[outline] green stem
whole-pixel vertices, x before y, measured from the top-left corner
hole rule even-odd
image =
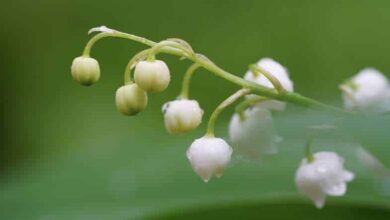
[[[312,163],[314,160],[315,159],[313,154],[311,150],[311,148],[313,141],[313,137],[309,137],[307,140],[305,147],[305,156],[308,162],[308,163]]]
[[[353,106],[352,110],[356,110],[356,106],[358,106],[357,102],[353,94],[348,88],[346,85],[340,85],[339,88],[350,100],[353,104]]]
[[[96,42],[104,38],[110,37],[121,38],[130,40],[138,42],[144,44],[148,46],[152,46],[157,43],[152,41],[145,38],[130,34],[114,30],[113,31],[112,33],[101,33],[97,34],[89,40],[85,47],[83,52],[83,56],[89,56],[90,54],[91,49]]]
[[[315,100],[301,95],[297,93],[290,92],[286,92],[280,93],[275,89],[270,89],[253,82],[243,79],[224,70],[213,63],[209,61],[202,58],[193,53],[187,54],[183,51],[176,48],[168,47],[164,47],[160,49],[160,53],[161,52],[182,57],[185,57],[194,62],[199,64],[202,67],[216,75],[229,81],[241,87],[248,88],[253,93],[270,98],[282,101],[290,102],[296,104],[317,109],[328,110],[340,113],[347,113],[342,109],[325,104]],[[120,32],[116,31],[112,33],[101,33],[94,36],[87,44],[84,50],[83,55],[88,56],[93,45],[99,40],[108,37],[114,37],[127,39],[141,43],[151,47],[158,43],[143,38],[138,36]]]
[[[164,41],[159,42],[155,44],[152,47],[149,54],[148,59],[149,60],[153,61],[155,56],[156,55],[160,52],[162,48],[167,47],[175,48],[181,51],[186,54],[187,57],[191,52],[186,49],[188,48],[186,48],[182,45],[177,42],[168,40],[164,40]]]
[[[251,64],[249,67],[253,74],[258,75],[262,74],[263,75],[267,78],[278,92],[281,93],[285,92],[285,90],[284,88],[278,79],[270,73],[262,68],[254,64]]]
[[[124,75],[124,79],[125,85],[131,83],[132,81],[131,75],[131,71],[134,66],[139,60],[144,59],[147,57],[150,51],[150,49],[146,49],[136,54],[128,63],[126,67]]]
[[[217,107],[213,112],[209,119],[208,124],[206,135],[207,136],[214,137],[215,122],[222,111],[227,107],[232,104],[237,100],[251,91],[247,89],[241,89],[239,90],[230,96],[217,106]]]
[[[239,116],[241,120],[245,120],[245,117],[244,112],[247,108],[252,106],[258,103],[263,101],[268,100],[267,98],[259,96],[255,96],[247,99],[243,101],[239,104],[237,106],[235,110],[236,112]]]
[[[192,76],[196,69],[197,70],[200,66],[200,65],[196,63],[195,63],[191,65],[186,72],[184,77],[183,80],[182,85],[182,89],[180,95],[181,98],[185,98],[188,99],[189,97],[189,91],[190,83]]]

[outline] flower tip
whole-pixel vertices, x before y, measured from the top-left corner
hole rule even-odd
[[[208,183],[210,179],[211,178],[202,178],[202,179],[204,183]]]
[[[223,168],[221,168],[217,170],[215,174],[216,177],[219,178],[223,176],[223,170],[224,172]]]
[[[353,180],[355,178],[355,174],[352,172],[346,170],[344,173],[344,177],[345,181],[349,182]]]
[[[223,175],[222,171],[221,173],[217,173],[216,176],[217,178],[221,178]]]
[[[114,30],[107,27],[103,25],[103,26],[96,27],[92,28],[88,31],[88,35],[94,32],[110,33],[113,33],[114,31]]]
[[[314,202],[317,209],[322,209],[324,207],[325,203],[325,201],[323,200],[317,200]]]

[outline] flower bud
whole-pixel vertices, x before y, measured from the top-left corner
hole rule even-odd
[[[283,88],[287,91],[292,92],[293,90],[293,83],[289,77],[287,69],[283,66],[277,62],[270,58],[263,58],[257,62],[257,66],[258,66],[273,75],[281,84]],[[255,82],[263,86],[273,89],[274,87],[270,81],[262,74],[258,75],[253,74],[253,72],[249,71],[245,74],[244,79]],[[278,111],[282,111],[285,109],[286,103],[281,101],[273,100],[270,100],[259,103],[259,106],[269,109]],[[250,97],[250,95],[247,96]]]
[[[301,164],[296,173],[295,180],[299,192],[307,196],[314,201],[316,207],[320,208],[324,207],[326,195],[335,196],[341,196],[345,194],[347,189],[346,183],[352,181],[354,177],[353,173],[345,169],[343,163],[345,161],[334,152],[319,152],[314,154],[314,161],[310,162],[306,159],[301,160]]]
[[[229,134],[234,150],[244,157],[248,159],[255,160],[259,159],[262,154],[270,154],[277,153],[278,150],[276,145],[281,139],[276,133],[273,124],[272,116],[271,112],[267,109],[255,107],[256,108],[250,108],[243,112],[242,118],[237,112],[232,117],[229,126]]]
[[[138,85],[134,83],[126,85],[124,85],[117,89],[116,94],[116,104],[118,111],[125,115],[135,115],[145,109],[147,105],[148,99],[146,92],[138,87]]]
[[[89,86],[95,83],[99,80],[100,76],[100,71],[99,64],[97,60],[93,58],[80,56],[80,57],[75,58],[72,63],[71,69],[71,73],[74,80],[85,86]]]
[[[195,140],[191,145],[187,151],[187,157],[189,160],[194,171],[202,178],[204,182],[208,182],[210,178],[214,175],[218,177],[222,176],[224,169],[230,161],[232,152],[232,148],[221,138],[209,137],[206,136]]]
[[[355,110],[374,112],[383,112],[390,111],[390,89],[389,82],[383,74],[377,70],[372,68],[367,68],[360,71],[360,72],[345,83],[340,86],[343,92],[343,99],[345,108],[349,110]]]
[[[162,109],[164,116],[165,126],[168,132],[172,134],[184,133],[193,130],[199,126],[202,120],[203,112],[196,100],[180,99],[182,100],[177,100],[168,102],[164,105]]]
[[[170,73],[168,67],[165,62],[158,60],[153,61],[141,61],[136,65],[134,73],[134,78],[139,87],[148,92],[160,92],[164,90],[168,87],[170,80]]]

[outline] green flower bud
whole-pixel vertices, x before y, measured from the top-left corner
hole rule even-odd
[[[136,65],[134,73],[134,78],[139,87],[143,89],[148,92],[160,92],[164,90],[168,87],[170,80],[170,73],[168,67],[165,62],[158,60],[153,61],[141,61]]]
[[[100,76],[100,70],[98,61],[94,58],[86,57],[81,56],[74,59],[72,63],[71,69],[71,73],[74,80],[85,86],[89,86],[95,83],[99,80]]]
[[[135,115],[142,111],[146,108],[148,100],[148,98],[146,92],[140,88],[139,88],[137,84],[132,83],[132,84],[125,85],[117,89],[116,94],[116,105],[119,112],[125,115],[129,115],[130,116]]]

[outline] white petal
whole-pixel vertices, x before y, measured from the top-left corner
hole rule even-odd
[[[208,183],[212,175],[212,173],[205,171],[207,172],[203,171],[204,172],[200,171],[196,171],[196,172],[201,178],[205,183]]]
[[[354,173],[350,172],[351,171],[344,170],[344,175],[343,173],[344,177],[344,180],[347,182],[349,182],[353,180],[354,178]]]
[[[362,164],[372,171],[378,173],[390,173],[390,170],[380,161],[373,155],[362,147],[359,147],[356,151],[357,157]]]
[[[244,120],[241,119],[238,114],[234,114],[230,120],[229,129],[229,134],[232,145],[238,153],[247,159],[255,160],[259,159],[262,154],[268,154],[277,153],[277,149],[276,144],[279,139],[274,128],[272,119],[272,115],[270,111],[266,109],[254,107],[256,108],[248,109],[244,112]]]
[[[326,188],[325,191],[328,195],[335,196],[341,196],[345,194],[346,192],[346,184],[343,182],[335,185],[332,185]]]
[[[324,204],[325,206],[325,200],[326,198],[324,194],[323,196],[321,196],[313,200],[315,204],[316,208],[320,209],[323,208]]]
[[[91,28],[88,32],[88,34],[92,34],[90,33],[97,32],[112,33],[115,31],[112,29],[108,28],[105,26],[99,26],[101,27],[97,27]]]

